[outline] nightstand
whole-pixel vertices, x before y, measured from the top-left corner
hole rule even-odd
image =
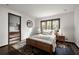
[[[65,36],[58,36],[56,37],[58,42],[65,43]]]

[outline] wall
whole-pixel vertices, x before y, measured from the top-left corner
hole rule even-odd
[[[75,18],[74,20],[75,26],[75,35],[76,41],[75,42],[78,47],[79,47],[79,9],[78,7],[75,11],[75,16],[74,14]]]
[[[33,33],[35,25],[34,20],[35,19],[32,19],[26,16],[24,16],[22,17],[21,26],[21,34],[22,38],[21,36],[22,40],[23,40],[34,34],[34,31]],[[33,23],[33,27],[32,28],[28,28],[26,24],[26,22],[27,20],[31,20]]]
[[[26,15],[22,14],[7,8],[3,7],[0,5],[0,47],[8,44],[8,13],[12,13],[18,15],[22,17],[21,22],[21,40],[23,40],[27,38],[31,33],[31,29],[32,31],[34,27],[33,25],[33,28],[29,29],[31,28],[27,28],[26,23],[27,20],[32,20],[34,23],[34,20]]]
[[[60,27],[66,38],[66,41],[73,42],[75,42],[74,29],[74,12],[68,12],[70,13],[66,13],[52,16],[39,18],[39,19],[34,23],[39,25],[35,25],[37,26],[35,27],[39,29],[40,27],[40,21],[42,20],[46,20],[51,19],[60,18]],[[37,32],[39,31],[37,30],[36,30]]]

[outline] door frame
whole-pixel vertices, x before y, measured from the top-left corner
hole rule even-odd
[[[20,42],[21,40],[21,16],[13,14],[14,13],[8,13],[8,46],[9,44],[9,31],[10,25],[9,27],[10,23],[9,25],[10,18],[10,14],[11,15],[15,16],[20,17]]]

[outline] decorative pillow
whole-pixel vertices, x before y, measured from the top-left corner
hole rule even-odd
[[[52,30],[51,35],[55,36],[59,36],[58,33],[58,31],[56,30]]]
[[[51,35],[51,30],[44,30],[43,33],[45,35]]]

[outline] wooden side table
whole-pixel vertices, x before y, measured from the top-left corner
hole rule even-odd
[[[63,43],[65,43],[65,36],[57,36],[57,41]]]

